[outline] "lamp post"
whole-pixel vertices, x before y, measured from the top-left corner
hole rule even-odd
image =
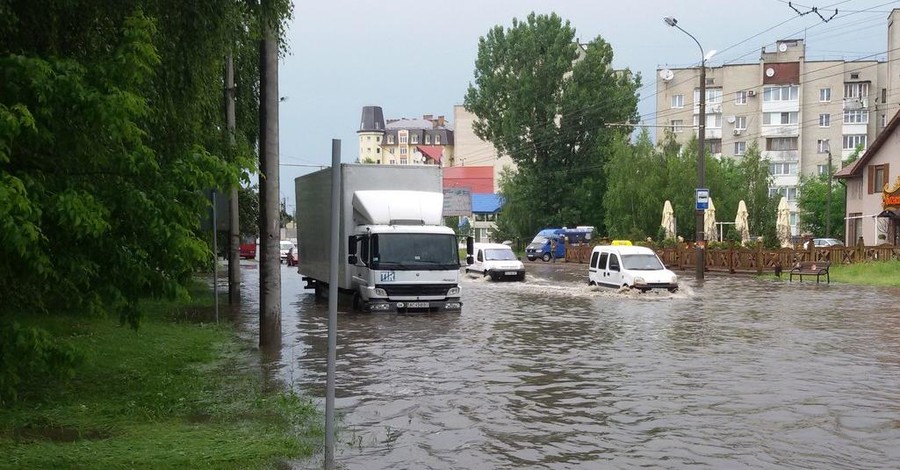
[[[708,56],[704,53],[703,47],[693,35],[677,25],[677,20],[673,17],[665,17],[664,22],[669,26],[674,27],[688,35],[698,46],[701,52],[700,75],[699,103],[698,136],[697,189],[705,188],[705,142],[706,108],[706,83],[705,62],[716,52],[711,50]],[[705,258],[704,209],[697,209],[695,214],[696,250],[696,279],[704,280]]]
[[[828,156],[827,172],[828,180],[828,188],[826,208],[826,230],[825,237],[831,237],[831,223],[832,219],[831,215],[832,203],[832,154],[830,148],[830,144],[829,140],[825,140],[824,146]]]

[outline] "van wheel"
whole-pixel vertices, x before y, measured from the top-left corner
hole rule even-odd
[[[528,258],[527,256],[528,261],[535,261],[536,258],[534,257],[529,256]]]
[[[674,293],[679,289],[676,287],[671,287],[673,288],[668,288],[668,290],[670,293]]]
[[[550,253],[546,253],[542,256],[542,260],[545,262],[549,262],[551,258],[551,257]]]

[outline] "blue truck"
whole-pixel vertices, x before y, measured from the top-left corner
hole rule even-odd
[[[593,234],[593,227],[586,226],[582,227],[581,226],[573,229],[565,228],[547,228],[540,230],[531,242],[526,248],[526,256],[529,261],[534,261],[537,259],[541,259],[546,262],[554,258],[565,258],[566,244],[578,244],[588,242]],[[554,240],[556,249],[551,256],[551,250]]]

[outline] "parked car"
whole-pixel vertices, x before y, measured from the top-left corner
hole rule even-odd
[[[596,246],[592,251],[589,266],[589,285],[597,285],[616,288],[627,287],[645,292],[652,289],[666,289],[671,292],[678,290],[677,277],[672,271],[668,270],[653,250],[649,248],[640,246],[633,246],[629,243],[614,243],[612,245]]]
[[[523,264],[508,245],[493,243],[475,243],[473,251],[474,253],[473,259],[474,263],[466,267],[466,273],[473,272],[480,273],[496,281],[504,279],[523,281],[525,278],[525,269]]]
[[[844,243],[840,240],[833,238],[814,238],[812,240],[814,248],[821,248],[835,246],[844,246]],[[804,249],[808,249],[809,240],[804,243]]]

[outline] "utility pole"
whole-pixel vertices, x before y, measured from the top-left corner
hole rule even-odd
[[[229,304],[236,304],[240,303],[240,256],[239,251],[240,237],[238,189],[237,185],[229,190],[229,246],[228,254]],[[229,154],[233,162],[235,140],[234,136],[235,128],[235,94],[233,56],[230,52],[226,57],[225,70],[225,101],[226,123],[229,141]]]
[[[832,219],[831,215],[832,201],[832,182],[833,178],[832,163],[832,154],[830,148],[830,143],[826,142],[827,147],[828,161],[827,171],[828,179],[828,191],[827,196],[826,219],[826,230],[825,237],[831,237],[831,225]]]
[[[263,36],[260,45],[260,234],[260,324],[259,328],[261,348],[270,350],[279,348],[281,341],[281,272],[279,248],[280,239],[278,108],[278,49],[270,7],[270,1],[264,0],[261,4],[261,21]]]

